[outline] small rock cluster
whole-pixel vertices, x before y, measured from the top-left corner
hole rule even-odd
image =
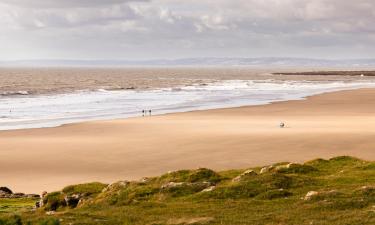
[[[12,199],[21,198],[40,198],[40,196],[36,194],[31,194],[17,193],[13,193],[9,188],[5,187],[0,187],[0,198]]]
[[[262,174],[270,172],[280,172],[294,170],[301,170],[299,171],[308,170],[313,170],[313,168],[308,166],[295,163],[285,163],[287,164],[278,165],[274,165],[266,166],[262,168],[261,167],[260,174]]]
[[[244,179],[250,177],[259,175],[253,170],[247,170],[241,174],[233,179],[232,181],[234,182],[238,182]]]
[[[328,191],[323,191],[319,192],[315,191],[309,191],[303,198],[303,200],[307,200],[305,201],[312,200],[318,198],[324,198],[336,196],[341,194],[341,193],[335,190],[332,190]]]
[[[163,190],[166,190],[175,188],[184,187],[196,187],[202,190],[204,190],[210,187],[212,188],[212,190],[215,189],[211,187],[213,187],[214,187],[212,183],[204,181],[205,182],[196,182],[192,183],[188,182],[169,182],[161,186],[162,191]],[[207,189],[206,191],[208,191]]]

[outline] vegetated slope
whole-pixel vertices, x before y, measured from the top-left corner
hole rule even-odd
[[[319,159],[300,164],[288,163],[281,163],[261,168],[216,172],[208,169],[184,170],[167,173],[159,177],[147,178],[133,182],[123,181],[108,185],[97,183],[75,185],[64,188],[61,192],[48,193],[43,199],[44,205],[35,211],[24,211],[16,216],[8,212],[1,214],[5,218],[0,220],[0,224],[152,224],[252,224],[294,224],[298,225],[307,224],[375,224],[375,162],[368,162],[350,157],[337,157],[329,160]]]

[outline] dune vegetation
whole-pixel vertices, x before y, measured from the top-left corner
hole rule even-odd
[[[47,225],[66,224],[111,224],[115,225],[128,224],[147,224],[152,225],[171,224],[228,224],[232,225],[241,224],[261,225],[266,224],[272,225],[289,224],[301,225],[306,224],[313,225],[325,224],[336,225],[351,224],[375,224],[375,162],[370,162],[350,157],[336,157],[328,160],[318,159],[301,164],[289,163],[280,163],[263,167],[217,172],[209,169],[185,170],[170,172],[159,177],[145,178],[139,181],[122,181],[111,184],[94,183],[74,185],[66,187],[61,191],[49,193],[42,198],[40,208],[31,209],[31,199],[0,199],[0,225],[27,224],[43,224]]]

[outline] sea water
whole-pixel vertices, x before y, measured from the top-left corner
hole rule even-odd
[[[312,81],[248,80],[226,80],[212,83],[150,90],[112,90],[80,91],[65,94],[4,96],[0,97],[0,130],[8,130],[30,128],[52,127],[67,124],[87,121],[137,117],[142,116],[142,110],[152,110],[152,115],[199,110],[266,104],[277,101],[294,100],[302,99],[308,96],[335,91],[371,87],[375,87],[375,81],[334,81],[330,82]]]

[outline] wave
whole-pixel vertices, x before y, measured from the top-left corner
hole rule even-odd
[[[129,89],[113,90],[101,89],[93,91],[88,90],[65,94],[27,96],[29,92],[20,92],[4,93],[0,103],[0,115],[4,117],[0,121],[0,130],[48,127],[58,126],[64,124],[96,120],[124,118],[142,116],[142,110],[152,110],[154,115],[159,114],[221,108],[266,104],[277,101],[294,100],[302,99],[308,96],[335,91],[371,87],[375,87],[375,82],[366,81],[354,82],[335,81],[331,82],[304,81],[246,80],[227,80],[229,81],[213,82],[203,86],[199,83],[194,85],[150,90],[135,90]],[[11,95],[20,95],[15,98]]]
[[[5,92],[0,92],[0,96],[21,96],[30,95],[30,92],[28,91],[3,91]]]

